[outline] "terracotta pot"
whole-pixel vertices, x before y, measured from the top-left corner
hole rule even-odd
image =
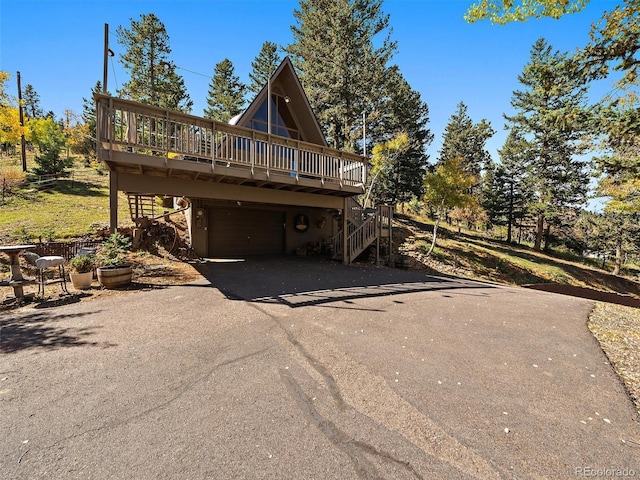
[[[69,275],[74,288],[78,290],[86,289],[91,287],[93,279],[93,270],[88,272],[79,273],[75,272],[71,272]]]
[[[128,286],[132,280],[132,266],[113,267],[115,266],[97,267],[97,274],[100,285],[107,289],[112,288],[120,288]]]

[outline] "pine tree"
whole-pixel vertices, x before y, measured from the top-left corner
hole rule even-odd
[[[282,59],[278,53],[278,46],[274,43],[268,41],[264,42],[258,55],[251,64],[252,70],[249,74],[249,78],[251,82],[247,89],[256,96],[267,83],[269,79],[276,69],[281,64]]]
[[[222,122],[227,122],[232,118],[242,112],[242,109],[245,103],[244,96],[246,86],[241,83],[238,76],[234,75],[234,67],[232,62],[226,58],[215,66],[213,76],[209,88],[207,102],[208,107],[204,109],[204,116]]]
[[[373,196],[377,203],[387,203],[406,202],[415,197],[420,198],[424,192],[424,180],[429,158],[426,152],[426,147],[433,141],[433,136],[427,125],[429,118],[429,110],[427,104],[423,102],[419,93],[413,90],[396,67],[392,67],[389,71],[386,88],[389,94],[386,98],[385,106],[378,111],[386,113],[386,118],[376,117],[374,111],[370,116],[372,123],[368,126],[371,136],[382,139],[387,135],[403,135],[407,137],[406,146],[399,151],[395,157],[393,163],[380,171],[376,180],[373,185]],[[373,169],[371,176],[379,173]],[[388,142],[381,142],[382,148]],[[375,165],[375,155],[371,162]]]
[[[123,84],[118,94],[146,104],[189,113],[193,104],[186,90],[183,78],[175,72],[176,68],[169,60],[170,49],[169,38],[164,25],[153,13],[141,16],[140,21],[131,20],[131,29],[126,29],[120,26],[116,30],[118,42],[125,47],[126,53],[122,54],[120,60],[124,67],[130,71],[130,80]]]
[[[40,97],[31,84],[27,84],[22,95],[22,99],[23,101],[25,114],[30,118],[39,118],[43,116],[43,111],[40,105]]]
[[[389,69],[388,64],[396,49],[396,43],[390,40],[389,16],[382,11],[382,0],[300,0],[299,9],[293,10],[297,23],[292,27],[294,42],[286,48],[298,72],[312,107],[329,142],[334,148],[358,151],[362,150],[362,112],[371,113],[371,108],[381,105],[383,97],[387,94],[385,80]]]
[[[474,124],[467,112],[467,106],[461,101],[457,106],[456,112],[451,116],[445,130],[442,147],[439,151],[438,164],[454,158],[461,158],[463,167],[468,174],[477,178],[479,182],[481,172],[490,159],[490,155],[485,146],[486,142],[495,132],[488,121],[484,119]]]
[[[530,158],[528,158],[526,141],[512,131],[508,136],[504,146],[500,151],[501,162],[488,168],[484,178],[482,204],[487,213],[490,224],[507,226],[507,243],[512,241],[514,227],[519,225],[528,216],[529,206],[533,200],[533,190],[528,178],[528,171],[530,167]]]
[[[96,107],[93,94],[98,93],[102,93],[102,86],[100,81],[97,81],[91,91],[91,95],[89,99],[83,97],[83,109],[81,117],[83,122],[80,132],[82,137],[77,139],[74,149],[76,153],[83,155],[87,158],[96,158]],[[108,96],[111,93],[107,92]]]
[[[67,169],[73,165],[73,159],[61,158],[61,154],[66,144],[66,137],[62,126],[51,117],[30,119],[28,124],[31,141],[38,146],[39,154],[35,156],[35,160],[38,166],[32,170],[37,175],[47,175],[68,176]]]
[[[536,237],[534,249],[540,250],[544,233],[549,233],[551,224],[559,220],[567,209],[576,208],[584,203],[588,187],[587,165],[577,156],[585,151],[587,145],[582,140],[589,129],[589,114],[586,102],[587,89],[566,53],[554,52],[544,39],[539,39],[532,48],[530,60],[518,78],[524,89],[513,92],[511,103],[515,110],[515,115],[505,117],[512,129],[527,140],[532,159],[530,173],[533,180],[537,199],[535,207],[537,215]]]

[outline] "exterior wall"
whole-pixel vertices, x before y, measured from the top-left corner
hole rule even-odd
[[[330,237],[334,234],[333,227],[332,217],[330,213],[327,209],[311,208],[300,208],[292,207],[287,210],[286,231],[286,254],[294,254],[297,249],[308,247],[312,243],[318,243],[323,244]],[[305,215],[309,221],[309,226],[307,230],[303,232],[298,231],[295,227],[295,220],[300,215]]]
[[[329,209],[308,207],[300,207],[284,205],[263,204],[243,202],[232,202],[192,199],[191,222],[192,245],[196,253],[204,257],[211,256],[209,250],[209,229],[214,227],[208,223],[208,219],[212,210],[217,209],[227,209],[239,208],[256,211],[259,216],[259,211],[270,211],[285,212],[285,241],[284,254],[295,254],[297,249],[304,249],[313,243],[323,244],[329,238],[337,232],[336,224]],[[303,232],[297,231],[294,225],[294,220],[300,215],[305,215],[309,221],[309,228]],[[203,212],[199,217],[198,212]]]
[[[192,246],[195,252],[204,257],[209,256],[208,240],[209,230],[209,209],[218,206],[237,206],[238,202],[246,208],[279,210],[286,213],[286,240],[285,253],[294,254],[297,248],[302,248],[312,242],[322,242],[338,231],[329,210],[342,210],[344,203],[343,197],[253,187],[175,178],[115,172],[113,191],[119,190],[134,193],[154,192],[158,194],[180,197],[187,197],[191,203],[191,208],[185,212],[190,231]],[[297,214],[306,214],[310,222],[309,229],[303,233],[297,232],[293,226],[293,220]]]
[[[192,247],[197,254],[204,257],[208,256],[208,209],[203,203],[203,201],[198,199],[192,199],[190,211],[184,214],[190,213],[189,219],[190,229],[190,234],[192,243]]]

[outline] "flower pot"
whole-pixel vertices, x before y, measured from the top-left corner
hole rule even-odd
[[[100,285],[107,289],[114,288],[120,288],[128,286],[132,280],[132,267],[130,266],[122,266],[118,267],[112,266],[101,267],[97,268],[97,274]]]
[[[93,279],[93,271],[79,273],[75,272],[72,272],[69,274],[73,287],[78,290],[86,289],[91,287]]]

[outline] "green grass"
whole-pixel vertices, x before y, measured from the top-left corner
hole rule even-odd
[[[70,239],[94,234],[98,228],[109,225],[109,198],[108,175],[100,174],[96,166],[86,166],[83,162],[76,160],[72,169],[73,177],[60,180],[53,186],[45,190],[39,191],[26,183],[14,187],[5,196],[4,201],[0,200],[0,242],[5,243],[36,241],[40,237],[45,241]],[[120,193],[118,213],[119,224],[127,226],[131,223],[125,196]],[[20,164],[13,158],[0,158],[0,183],[4,173],[17,169]],[[27,164],[28,169],[34,168],[34,163],[31,158]]]

